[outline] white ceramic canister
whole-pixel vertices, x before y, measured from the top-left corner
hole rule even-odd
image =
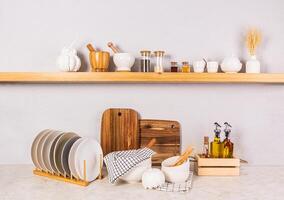
[[[193,62],[193,69],[195,73],[203,73],[205,68],[206,63],[205,62],[204,60],[201,60]]]
[[[260,73],[260,63],[257,59],[255,55],[254,55],[252,56],[251,56],[249,60],[246,63],[246,73]]]
[[[217,73],[218,71],[219,63],[216,61],[208,61],[206,66],[207,68],[207,72],[210,73]]]

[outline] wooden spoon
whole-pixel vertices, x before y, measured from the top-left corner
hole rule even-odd
[[[156,142],[156,139],[154,138],[152,139],[151,140],[146,146],[147,148],[151,148]]]
[[[173,167],[183,164],[188,158],[191,154],[193,150],[193,149],[190,145],[186,150],[177,160],[173,165],[170,166]]]
[[[119,49],[111,42],[110,43],[109,41],[107,45],[109,45],[107,46],[111,48],[114,53],[119,53]]]

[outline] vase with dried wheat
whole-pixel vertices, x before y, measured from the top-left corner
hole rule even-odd
[[[256,50],[259,45],[261,41],[261,36],[260,32],[256,29],[252,29],[248,31],[246,38],[246,44],[250,57],[250,58],[246,63],[246,73],[260,73],[260,62],[257,60],[256,55]]]

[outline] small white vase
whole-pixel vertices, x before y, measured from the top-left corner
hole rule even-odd
[[[255,55],[254,55],[252,56],[251,56],[249,60],[246,63],[246,73],[260,73],[260,63],[257,59]]]

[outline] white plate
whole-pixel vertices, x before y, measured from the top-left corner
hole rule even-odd
[[[69,165],[68,163],[69,155],[71,148],[75,142],[79,139],[81,138],[78,136],[74,136],[71,138],[64,144],[63,149],[61,155],[61,164],[63,168],[65,174],[69,177],[71,176],[70,171]]]
[[[36,168],[40,169],[40,165],[38,164],[37,155],[37,149],[36,151],[39,142],[42,137],[47,133],[45,132],[51,131],[47,129],[42,131],[35,137],[35,139],[33,141],[31,149],[31,155],[32,161],[34,164]]]
[[[60,174],[65,175],[64,172],[63,167],[61,161],[61,156],[63,148],[66,142],[71,138],[75,136],[77,136],[77,134],[70,132],[65,132],[67,133],[63,133],[57,141],[55,145],[54,152],[54,159],[55,165],[57,170]]]
[[[41,156],[42,156],[45,167],[47,168],[50,173],[53,173],[54,171],[51,165],[50,159],[50,155],[51,147],[56,138],[63,132],[57,131],[51,131],[47,138],[46,139],[42,149]]]
[[[75,167],[76,171],[79,176],[80,179],[84,180],[84,159],[86,162],[86,181],[92,181],[96,179],[100,173],[100,164],[102,164],[103,160],[101,159],[103,154],[102,149],[100,145],[96,140],[87,138],[82,141],[79,145],[75,153]]]
[[[84,139],[85,138],[81,138],[77,140],[72,146],[70,150],[68,159],[68,163],[71,173],[72,176],[78,179],[79,177],[76,171],[75,164],[75,153],[79,145]]]
[[[49,156],[49,162],[53,172],[59,174],[59,170],[58,172],[55,164],[54,155],[54,151],[56,143],[61,136],[64,132],[61,132],[54,140],[51,145]]]
[[[42,154],[42,150],[45,142],[47,138],[50,134],[53,131],[51,130],[48,131],[43,135],[39,141],[39,142],[36,149],[37,153],[37,157],[36,157],[41,170],[48,171],[48,170],[45,165],[43,159]]]

